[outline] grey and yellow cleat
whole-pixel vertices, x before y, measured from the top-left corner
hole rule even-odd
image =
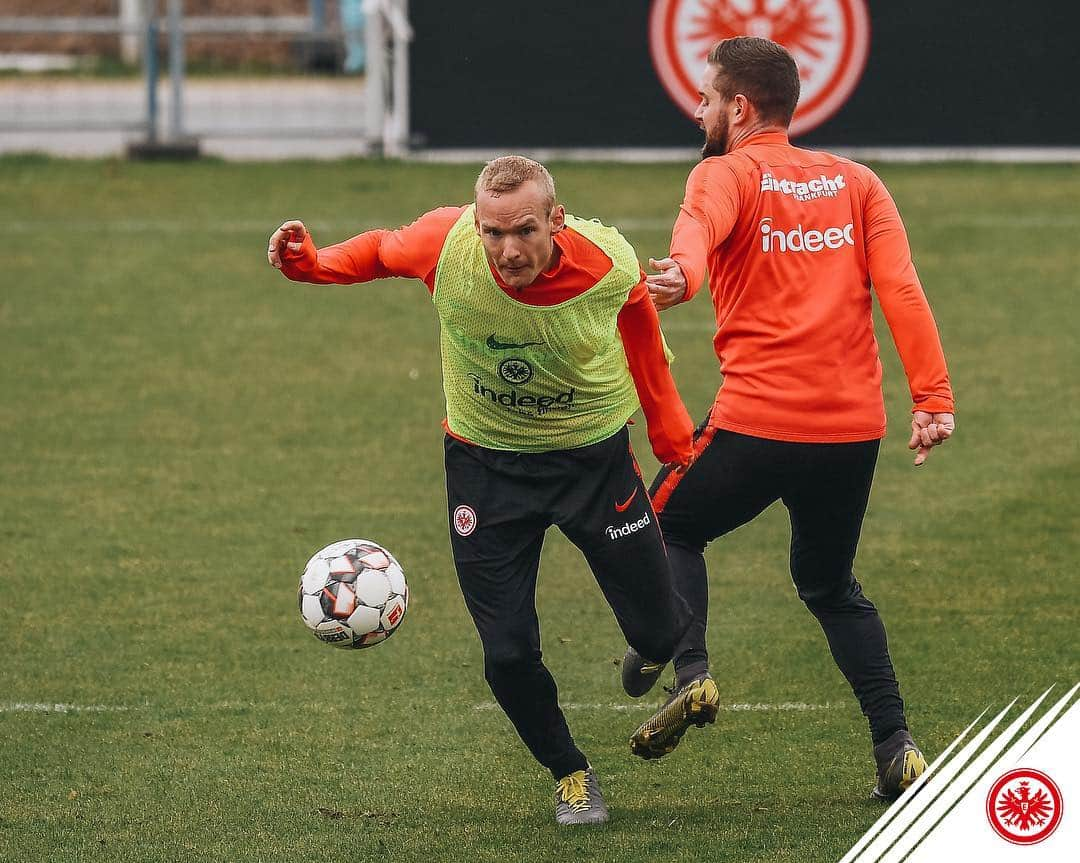
[[[636,652],[632,647],[628,647],[621,663],[621,678],[624,691],[632,697],[639,697],[647,693],[655,685],[667,663],[654,663],[646,659]]]
[[[559,825],[575,825],[598,824],[608,821],[609,813],[594,770],[589,766],[588,769],[576,771],[558,780],[555,787],[556,820]]]
[[[630,739],[632,753],[644,759],[660,758],[674,750],[690,726],[703,727],[714,722],[719,708],[719,693],[715,682],[709,673],[705,672],[684,685],[668,691],[672,693],[663,706],[634,732]]]
[[[872,792],[873,796],[886,801],[893,801],[912,785],[925,771],[927,767],[924,757],[907,730],[900,729],[873,749],[877,768],[877,783]]]

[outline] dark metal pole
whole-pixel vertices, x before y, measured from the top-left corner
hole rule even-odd
[[[159,27],[157,17],[156,0],[147,0],[144,4],[145,26],[144,65],[147,87],[146,141],[150,144],[157,143],[158,107],[157,92],[159,71],[157,46],[159,33]]]
[[[169,56],[171,86],[170,121],[170,141],[178,142],[184,137],[183,124],[183,89],[185,69],[185,57],[183,23],[183,0],[168,0]]]

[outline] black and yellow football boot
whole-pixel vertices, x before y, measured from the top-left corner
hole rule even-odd
[[[893,801],[912,785],[928,768],[923,755],[907,730],[902,729],[897,731],[879,745],[874,747],[874,755],[877,766],[877,783],[871,794],[877,798],[888,801]]]
[[[639,727],[630,738],[631,750],[634,755],[646,759],[660,758],[674,750],[687,730],[692,726],[701,727],[714,722],[719,708],[719,694],[715,681],[709,673],[705,672],[682,686],[675,686],[668,692],[672,693],[661,709]]]

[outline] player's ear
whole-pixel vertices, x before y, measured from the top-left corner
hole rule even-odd
[[[565,228],[565,208],[561,205],[557,205],[552,209],[551,220],[551,230],[552,234],[558,233]]]
[[[751,104],[745,95],[738,93],[732,98],[731,115],[731,121],[737,123],[744,123],[750,120],[753,113],[753,109]]]

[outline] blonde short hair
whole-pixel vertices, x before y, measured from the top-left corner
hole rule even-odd
[[[554,181],[547,169],[540,163],[519,155],[509,155],[497,158],[487,163],[479,175],[475,185],[475,195],[485,192],[497,194],[516,190],[526,182],[533,180],[545,196],[548,214],[554,209],[556,202]]]

